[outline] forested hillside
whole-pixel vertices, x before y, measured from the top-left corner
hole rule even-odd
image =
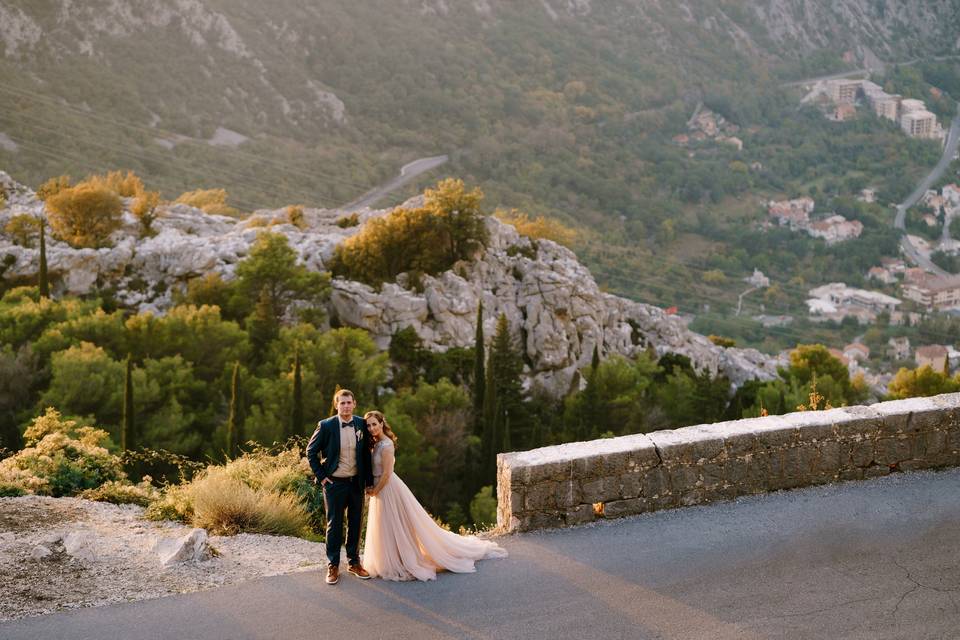
[[[197,187],[226,187],[232,205],[243,211],[300,203],[332,207],[353,199],[416,157],[448,152],[453,160],[442,170],[482,186],[490,204],[554,217],[585,229],[578,251],[610,288],[653,303],[698,308],[702,303],[729,304],[729,295],[699,277],[710,265],[690,261],[718,248],[733,252],[764,195],[818,191],[828,197],[845,196],[864,185],[885,186],[887,198],[897,196],[937,155],[931,144],[907,144],[894,128],[872,119],[833,124],[799,106],[799,94],[783,81],[845,69],[955,53],[960,3],[947,0],[918,4],[893,1],[816,3],[788,0],[659,3],[650,1],[512,3],[484,0],[471,3],[425,2],[246,2],[171,0],[129,3],[4,0],[0,5],[0,165],[31,186],[64,172],[77,177],[120,167],[133,169],[168,198]],[[701,101],[737,126],[744,149],[709,143],[691,150],[672,143]],[[917,91],[955,76],[950,61],[909,68]],[[743,260],[722,268],[733,279],[755,266]],[[841,257],[835,270],[851,270]]]

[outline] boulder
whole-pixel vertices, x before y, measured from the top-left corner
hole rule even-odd
[[[78,531],[70,533],[63,538],[63,544],[65,553],[75,558],[90,562],[97,560],[96,543],[95,537],[91,533]]]
[[[157,540],[153,547],[153,552],[156,553],[162,566],[167,567],[182,563],[207,560],[213,555],[209,545],[207,532],[201,528],[194,528],[184,536],[177,538],[162,538]]]

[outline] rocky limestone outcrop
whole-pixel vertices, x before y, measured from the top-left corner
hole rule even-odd
[[[776,375],[777,361],[753,349],[720,348],[701,335],[689,331],[682,321],[658,308],[605,293],[571,251],[549,240],[534,241],[519,235],[514,228],[489,217],[490,242],[485,250],[436,277],[423,276],[420,289],[410,286],[403,276],[377,290],[367,285],[338,278],[333,280],[329,313],[342,325],[367,329],[381,347],[387,347],[395,331],[412,326],[427,347],[437,351],[473,345],[477,305],[484,304],[484,333],[491,338],[499,315],[504,314],[523,351],[528,385],[555,396],[562,395],[579,382],[578,370],[589,364],[595,345],[603,357],[618,353],[628,357],[652,348],[658,355],[669,352],[687,355],[698,368],[726,375],[736,386],[751,378],[769,379]],[[323,271],[337,244],[361,228],[337,226],[345,211],[305,209],[303,229],[285,223],[284,210],[259,211],[244,221],[207,214],[182,204],[163,208],[152,237],[141,238],[135,218],[127,211],[122,228],[113,233],[111,249],[76,249],[52,239],[48,245],[48,262],[55,295],[93,293],[98,287],[111,287],[117,300],[133,309],[161,313],[172,304],[172,293],[193,278],[214,271],[229,280],[261,230],[283,234],[308,268]],[[3,277],[9,280],[31,280],[38,270],[38,250],[13,244],[12,238],[0,234],[0,259],[13,260]],[[8,189],[8,206],[0,212],[0,229],[12,215],[25,212],[43,216],[43,205],[31,192],[0,172],[0,183]],[[361,223],[387,212],[365,209],[357,213]]]

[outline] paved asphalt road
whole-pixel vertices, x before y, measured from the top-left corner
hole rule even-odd
[[[923,195],[944,172],[957,152],[960,141],[960,105],[958,105],[958,112],[951,124],[941,159],[933,169],[907,198],[904,202],[897,206],[894,227],[905,231],[905,219],[906,211],[920,200]],[[949,273],[936,265],[928,258],[921,256],[905,234],[901,239],[901,247],[909,259],[915,264],[940,276],[949,276]]]
[[[947,471],[898,474],[881,479],[742,498],[733,502],[650,514],[571,529],[502,537],[510,558],[480,562],[476,575],[443,574],[432,583],[362,582],[346,574],[335,587],[325,585],[320,570],[264,579],[212,591],[47,616],[0,624],[0,638],[5,640],[110,639],[323,639],[532,638],[745,639],[773,638],[954,639],[960,633],[960,468]]]
[[[431,170],[446,163],[449,159],[447,155],[437,156],[417,159],[403,166],[400,171],[399,175],[384,184],[369,191],[360,198],[338,208],[355,210],[367,207],[371,207],[378,201],[393,191],[408,183],[421,174]]]

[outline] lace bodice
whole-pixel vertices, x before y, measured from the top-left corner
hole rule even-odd
[[[373,474],[376,479],[382,476],[383,470],[382,453],[387,449],[393,451],[394,445],[391,439],[385,437],[377,442],[372,453],[372,462]]]

